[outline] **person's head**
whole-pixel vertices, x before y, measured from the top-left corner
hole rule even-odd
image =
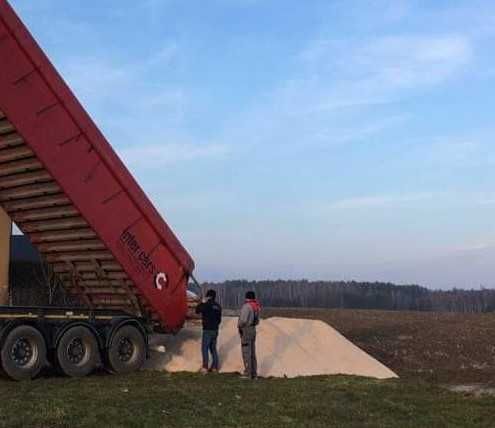
[[[206,298],[210,300],[215,300],[216,298],[216,291],[212,289],[209,289],[206,294]]]
[[[254,300],[256,298],[255,293],[254,291],[248,291],[247,293],[246,291],[245,298],[249,300]]]

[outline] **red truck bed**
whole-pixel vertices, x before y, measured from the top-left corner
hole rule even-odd
[[[89,307],[105,309],[122,309],[134,314],[152,317],[163,331],[175,331],[182,326],[187,312],[186,289],[188,280],[194,268],[194,262],[133,178],[6,0],[0,0],[0,205],[55,269],[69,291],[77,296]]]

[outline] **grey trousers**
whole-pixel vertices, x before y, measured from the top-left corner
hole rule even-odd
[[[256,343],[256,332],[255,327],[246,327],[241,330],[241,338],[242,356],[245,369],[244,374],[250,377],[256,377],[257,375]]]

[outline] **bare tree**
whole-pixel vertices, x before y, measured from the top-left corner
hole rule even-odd
[[[59,277],[55,272],[53,266],[52,266],[45,262],[41,258],[38,267],[34,266],[34,277],[36,280],[36,285],[44,289],[46,293],[46,301],[48,305],[52,305],[56,302],[62,300],[61,304],[66,302],[66,294],[62,282]]]

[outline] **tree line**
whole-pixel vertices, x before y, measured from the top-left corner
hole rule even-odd
[[[202,291],[212,288],[216,290],[219,302],[226,308],[237,308],[242,304],[246,290],[254,290],[262,304],[267,307],[289,307],[396,310],[485,313],[495,311],[495,290],[490,289],[468,290],[455,289],[447,290],[433,290],[417,285],[396,285],[391,283],[375,282],[287,280],[260,281],[234,280],[220,283],[202,283]]]
[[[428,311],[478,313],[495,311],[495,289],[463,290],[459,289],[445,290],[432,290],[416,285],[398,285],[380,282],[330,281],[289,280],[262,281],[233,280],[220,283],[203,283],[201,287],[204,293],[209,288],[216,289],[219,302],[226,308],[237,308],[243,303],[245,292],[253,289],[264,307],[269,307],[333,308]],[[23,262],[12,262],[10,270],[10,302],[15,305],[52,305],[61,306],[82,304],[66,293],[60,281],[49,265],[43,263]]]

